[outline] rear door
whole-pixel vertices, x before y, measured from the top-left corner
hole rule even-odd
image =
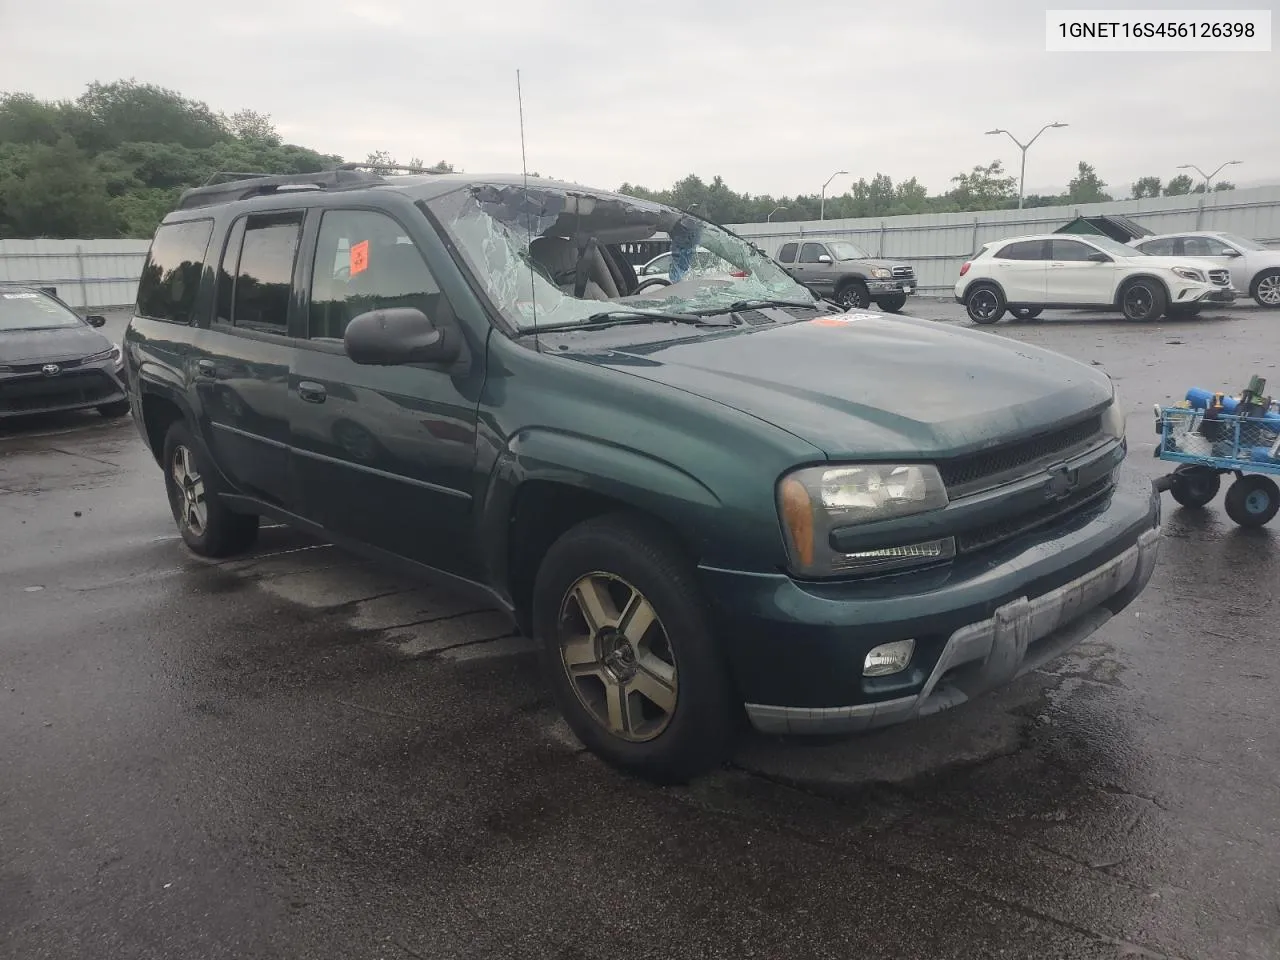
[[[1088,259],[1103,252],[1090,245],[1077,240],[1055,238],[1050,241],[1051,247],[1048,268],[1048,285],[1047,298],[1048,302],[1076,305],[1098,305],[1114,301],[1118,267],[1108,255],[1105,263]]]
[[[1048,248],[1048,240],[1029,240],[1007,244],[997,250],[992,258],[991,269],[993,278],[999,282],[1009,303],[1035,305],[1053,301],[1052,297],[1046,298],[1046,283]]]
[[[295,310],[294,290],[304,213],[299,210],[243,215],[234,222],[221,255],[218,272],[215,311],[209,330],[196,338],[195,384],[204,414],[208,442],[223,473],[243,492],[291,511],[297,502],[290,473],[289,372],[295,347],[289,335],[290,316]]]
[[[484,365],[477,361],[453,372],[419,365],[361,366],[348,359],[341,339],[351,318],[373,309],[415,307],[440,324],[457,320],[425,253],[402,223],[387,212],[367,209],[326,209],[321,213],[307,283],[308,338],[300,342],[289,383],[295,463],[306,517],[333,531],[450,573],[473,577],[477,564],[472,535],[471,477],[476,455],[477,405]],[[448,257],[437,241],[434,255]]]

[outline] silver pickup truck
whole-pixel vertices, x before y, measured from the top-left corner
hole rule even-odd
[[[914,269],[907,263],[873,258],[855,244],[845,240],[787,242],[781,246],[776,259],[794,279],[819,294],[837,301],[846,307],[866,309],[873,301],[885,312],[898,312],[904,307],[908,297],[916,293],[917,285]]]

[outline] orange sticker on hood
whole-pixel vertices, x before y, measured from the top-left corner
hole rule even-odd
[[[817,325],[824,326],[842,326],[854,323],[860,320],[869,319],[875,319],[876,314],[860,313],[845,313],[819,317],[807,322]]]

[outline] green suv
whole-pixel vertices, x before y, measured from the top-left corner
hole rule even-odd
[[[979,332],[843,309],[819,299],[746,241],[685,211],[543,179],[375,175],[353,165],[317,175],[245,178],[189,190],[156,231],[123,347],[134,420],[160,465],[176,524],[193,552],[224,557],[250,547],[265,516],[485,598],[541,643],[553,694],[578,737],[612,764],[661,781],[682,781],[724,760],[744,719],[770,735],[854,731],[913,718],[962,703],[1063,653],[1132,601],[1150,579],[1159,541],[1159,498],[1151,483],[1125,466],[1124,418],[1106,374],[1056,354]],[[666,233],[674,251],[668,285],[643,290],[619,247]],[[709,250],[737,269],[703,272],[697,248]]]

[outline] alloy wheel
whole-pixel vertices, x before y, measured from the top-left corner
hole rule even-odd
[[[175,487],[175,497],[182,521],[195,536],[202,536],[207,528],[208,512],[203,481],[199,473],[195,468],[190,450],[184,446],[180,445],[174,448],[173,462],[171,469]]]
[[[985,320],[995,315],[998,306],[998,302],[994,294],[986,289],[974,293],[970,302],[973,313],[978,317]]]
[[[1257,285],[1257,299],[1269,306],[1280,306],[1280,274],[1264,277]]]
[[[1135,284],[1125,292],[1124,301],[1124,309],[1126,314],[1135,319],[1147,319],[1151,313],[1154,301],[1151,291],[1143,284]]]
[[[558,625],[561,662],[575,693],[597,723],[614,736],[630,742],[646,742],[659,736],[669,725],[676,709],[678,690],[678,670],[668,636],[652,605],[637,588],[622,578],[609,573],[593,572],[578,579],[567,591],[561,603]]]

